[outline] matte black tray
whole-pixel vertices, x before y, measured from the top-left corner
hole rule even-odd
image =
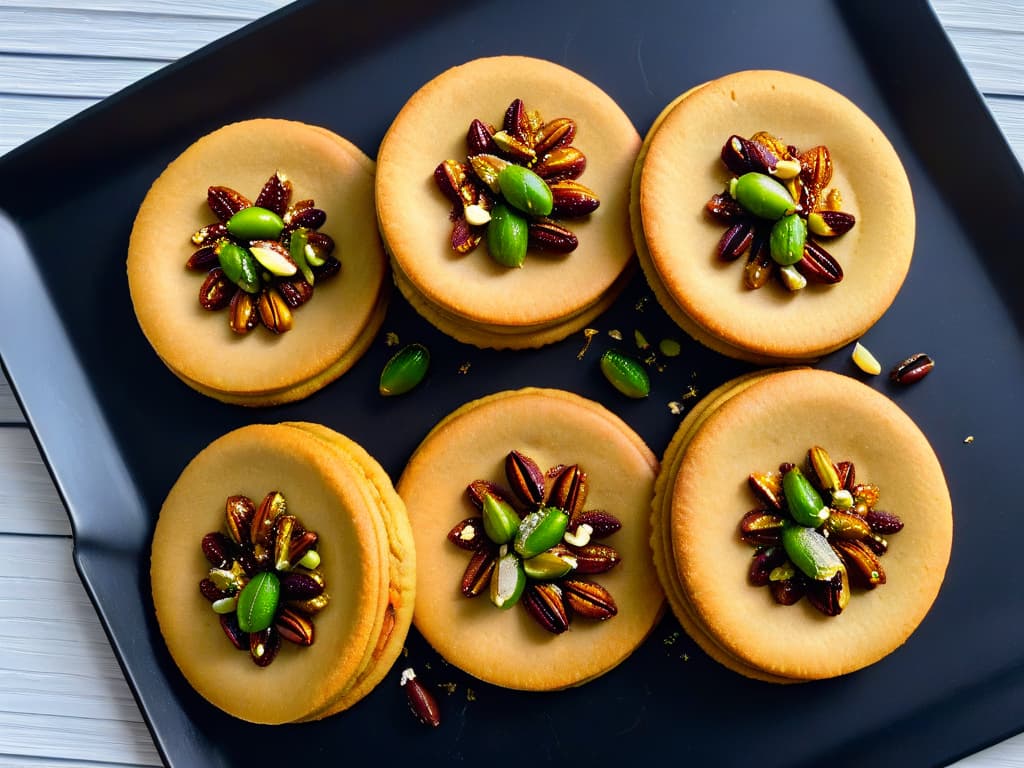
[[[693,764],[932,764],[952,759],[1024,728],[1024,590],[1018,589],[1021,550],[1019,404],[1024,376],[1020,291],[1024,270],[1015,249],[1024,177],[926,3],[764,3],[489,2],[428,4],[401,0],[387,4],[314,2],[295,5],[168,68],[0,159],[0,202],[17,226],[1,221],[0,353],[72,518],[78,567],[166,761],[180,766],[321,764],[384,757],[514,764],[545,758],[615,761],[672,756]],[[429,345],[435,361],[427,383],[407,397],[384,401],[376,395],[376,378],[390,352],[381,339],[347,376],[300,404],[257,411],[220,404],[188,390],[166,370],[143,339],[130,307],[123,263],[135,208],[162,167],[200,135],[234,119],[278,115],[324,125],[356,141],[371,157],[396,111],[419,85],[447,67],[475,57],[508,52],[551,58],[580,72],[612,94],[643,134],[665,103],[693,85],[735,69],[780,68],[815,77],[849,96],[880,124],[907,165],[917,204],[917,248],[908,281],[892,308],[867,335],[867,344],[887,365],[922,349],[937,358],[936,372],[912,388],[897,391],[882,376],[868,382],[896,399],[927,432],[947,471],[956,515],[954,550],[946,583],[930,615],[905,646],[868,670],[828,682],[782,687],[748,681],[704,657],[669,615],[634,656],[612,673],[580,689],[554,694],[521,694],[482,685],[443,663],[413,631],[408,658],[431,683],[455,683],[454,694],[441,696],[445,722],[437,732],[420,727],[408,714],[396,671],[355,709],[317,724],[269,728],[246,725],[210,707],[191,690],[170,660],[153,618],[148,579],[149,541],[160,502],[186,462],[216,436],[248,422],[305,419],[326,423],[362,443],[396,479],[413,449],[436,420],[472,397],[526,385],[558,386],[594,398],[625,417],[659,453],[679,422],[666,407],[694,383],[702,393],[749,368],[685,341],[683,354],[655,376],[651,398],[639,403],[620,398],[599,376],[596,358],[613,341],[604,333],[580,362],[581,334],[540,351],[495,354],[443,338],[396,297],[383,328]],[[639,276],[596,327],[644,332],[651,340],[684,336],[662,315]],[[820,365],[856,376],[845,349]]]

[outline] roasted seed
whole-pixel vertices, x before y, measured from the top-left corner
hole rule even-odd
[[[904,385],[908,385],[918,381],[926,376],[933,370],[935,363],[927,354],[919,353],[903,360],[894,367],[890,374],[890,378],[893,382]]]
[[[736,259],[749,249],[754,239],[754,229],[753,222],[746,220],[742,220],[735,223],[724,232],[717,245],[717,254],[719,259],[726,261],[731,261]]]
[[[549,183],[560,181],[577,179],[584,173],[587,163],[585,154],[574,146],[561,146],[542,155],[540,160],[534,168],[535,173]]]
[[[642,364],[633,358],[614,350],[608,350],[602,356],[599,363],[601,371],[612,386],[625,396],[636,399],[646,398],[650,392],[650,378]]]
[[[285,302],[291,309],[295,309],[308,301],[313,295],[313,286],[308,283],[305,279],[299,278],[292,280],[284,280],[277,283],[277,289]]]
[[[617,606],[611,593],[601,585],[595,582],[579,579],[564,579],[561,583],[562,592],[564,601],[575,616],[593,620],[605,620],[617,615]]]
[[[856,342],[851,358],[858,369],[870,375],[878,375],[881,371],[881,365],[875,356],[871,353],[869,349],[860,342]]]
[[[430,357],[429,350],[421,344],[416,343],[406,346],[389,359],[382,371],[379,381],[378,390],[381,396],[390,396],[405,394],[420,384],[425,377],[429,367]]]
[[[758,509],[751,511],[744,515],[740,522],[740,536],[743,541],[753,545],[764,544],[773,545],[781,542],[781,532],[784,521],[783,517],[763,509]]]
[[[513,450],[507,456],[505,462],[505,474],[513,493],[522,501],[528,505],[538,505],[543,502],[545,494],[545,484],[544,475],[534,460],[518,451]]]
[[[886,576],[880,561],[874,551],[863,541],[835,540],[833,546],[845,563],[851,582],[855,585],[871,589],[878,585],[886,583]]]
[[[721,159],[730,171],[738,176],[752,171],[757,173],[766,174],[775,169],[779,159],[770,149],[759,142],[749,140],[734,134],[724,144],[721,153]]]
[[[825,526],[830,536],[830,542],[837,539],[846,540],[858,540],[866,537],[872,532],[868,524],[863,517],[853,513],[833,510]]]
[[[312,230],[318,229],[325,224],[327,217],[326,212],[320,209],[312,207],[301,211],[293,213],[289,219],[287,226],[290,231],[301,227]]]
[[[874,507],[878,503],[880,496],[880,490],[877,485],[869,483],[861,483],[855,485],[851,490],[855,503],[866,505],[869,509]]]
[[[495,154],[487,153],[481,153],[469,158],[472,169],[478,179],[494,193],[500,193],[500,185],[498,181],[498,176],[503,170],[512,164]],[[465,187],[465,182],[461,185]]]
[[[199,590],[203,597],[212,603],[230,596],[230,592],[220,588],[209,578],[204,578],[199,583]]]
[[[219,615],[219,619],[221,627],[227,637],[234,647],[239,650],[249,650],[249,644],[248,633],[243,632],[238,625],[237,616],[233,613]]]
[[[466,597],[477,597],[488,589],[497,561],[497,552],[492,546],[485,546],[473,554],[464,572],[461,584],[461,592]]]
[[[287,210],[292,194],[292,184],[277,171],[266,181],[255,202],[255,206],[261,207],[272,211],[279,216],[283,216]]]
[[[296,611],[285,607],[278,614],[274,620],[273,626],[284,640],[303,646],[311,646],[314,641],[314,624],[309,618]]]
[[[333,252],[335,248],[334,240],[328,235],[321,232],[307,231],[307,260],[314,266],[319,266],[316,261],[326,261]],[[313,252],[313,256],[309,252],[311,248]]]
[[[463,549],[474,551],[486,545],[486,540],[482,517],[476,516],[461,521],[448,532],[447,537],[450,542]]]
[[[256,508],[254,502],[246,496],[236,495],[227,498],[225,505],[225,516],[229,536],[236,544],[245,545],[251,542],[251,524],[256,512]]]
[[[782,494],[782,474],[775,472],[757,472],[751,473],[748,478],[748,483],[755,496],[771,509],[782,510],[784,501]]]
[[[272,626],[260,631],[249,634],[249,650],[254,663],[261,667],[268,666],[276,657],[280,649],[281,641],[280,635]]]
[[[750,141],[752,141],[760,144],[771,152],[780,160],[787,159],[785,160],[793,159],[794,155],[789,146],[779,138],[765,131],[758,131],[750,137]]]
[[[235,291],[235,286],[226,276],[223,270],[218,266],[209,271],[199,290],[199,302],[203,309],[210,311],[216,311],[228,306]]]
[[[532,148],[525,142],[505,130],[494,133],[492,139],[502,153],[516,160],[528,162],[532,162],[535,158],[536,154]]]
[[[528,248],[554,253],[568,253],[578,248],[578,239],[572,232],[551,220],[546,218],[532,219],[528,222]]]
[[[896,514],[881,510],[869,509],[864,519],[866,523],[870,528],[871,532],[882,535],[890,535],[899,532],[904,527],[904,523]]]
[[[254,545],[268,547],[272,546],[274,525],[276,518],[287,511],[287,506],[284,496],[277,491],[272,491],[265,496],[261,503],[256,509],[250,524],[250,539]]]
[[[869,536],[862,540],[875,554],[880,556],[886,554],[888,547],[887,539],[880,535],[872,532]]]
[[[478,509],[482,510],[484,494],[490,494],[508,503],[513,503],[513,499],[509,496],[507,492],[495,483],[485,480],[475,480],[469,484],[466,490],[467,495],[472,504]]]
[[[837,616],[848,604],[850,594],[849,587],[849,581],[845,569],[841,567],[831,578],[823,580],[807,579],[807,598],[819,611],[828,616]]]
[[[839,211],[823,211],[810,212],[807,218],[808,229],[815,235],[823,237],[835,237],[843,234],[852,229],[856,222],[855,217],[851,214]]]
[[[755,586],[763,586],[769,583],[772,571],[787,561],[785,550],[780,546],[767,546],[754,553],[748,575],[749,583]]]
[[[802,204],[806,205],[805,210],[812,211],[818,207],[817,203],[820,195],[831,180],[833,173],[831,154],[826,146],[820,145],[811,148],[800,154],[798,158],[801,165],[800,178],[803,184]]]
[[[193,253],[186,263],[186,268],[195,271],[207,271],[219,265],[219,261],[218,256],[214,245],[205,245]]]
[[[841,487],[847,491],[851,490],[855,483],[855,468],[853,462],[843,461],[836,464],[836,468],[840,481]]]
[[[576,123],[570,118],[560,117],[547,122],[534,134],[534,150],[541,157],[555,149],[569,145],[574,140],[577,128]]]
[[[571,523],[577,527],[585,524],[591,526],[591,537],[597,539],[605,538],[617,532],[621,527],[621,522],[613,515],[602,510],[588,510],[580,513]]]
[[[572,551],[577,559],[576,571],[581,574],[597,574],[609,571],[621,562],[621,556],[615,548],[605,544],[592,543],[582,547],[573,547]]]
[[[841,487],[838,473],[827,451],[820,446],[814,446],[808,452],[808,464],[811,471],[809,479],[815,482],[820,490],[830,492],[838,491]]]
[[[305,565],[304,560],[318,542],[318,533],[311,531],[305,531],[291,539],[290,547],[288,557],[289,562],[293,564],[300,564]]]
[[[241,335],[246,334],[260,322],[256,301],[252,295],[239,288],[232,297],[229,307],[229,325],[232,331]]]
[[[564,600],[562,590],[557,584],[545,582],[530,585],[523,594],[522,602],[529,615],[536,620],[539,625],[552,634],[561,634],[569,628],[569,619]]]
[[[558,508],[569,514],[571,524],[577,525],[576,517],[582,512],[588,493],[587,475],[579,466],[574,464],[564,468],[549,484],[547,504]]]
[[[280,575],[280,600],[285,601],[303,601],[318,597],[324,592],[324,583],[311,575],[300,571],[293,571]]]
[[[223,222],[218,221],[214,223],[203,226],[192,235],[191,239],[193,243],[198,246],[203,246],[215,243],[227,235],[227,228]]]
[[[478,119],[474,119],[469,127],[466,138],[468,154],[473,155],[484,153],[493,153],[497,151],[497,147],[494,143],[492,137],[496,130],[488,124],[484,123]]]
[[[523,562],[524,571],[529,578],[537,580],[553,580],[562,578],[574,570],[577,566],[577,556],[565,546],[558,545]]]
[[[290,559],[290,546],[292,535],[296,528],[297,520],[292,514],[281,514],[276,519],[273,526],[274,532],[273,536],[274,546],[274,566],[277,571],[288,571],[292,566]]]
[[[523,142],[533,139],[530,135],[530,123],[528,114],[522,99],[516,98],[507,108],[503,118],[503,130],[510,135]]]
[[[232,558],[230,557],[231,545],[227,538],[221,532],[212,532],[205,535],[201,542],[201,547],[204,554],[211,565],[215,568],[226,568],[230,565]]]
[[[289,331],[293,326],[293,319],[291,311],[282,296],[275,289],[267,288],[260,292],[257,306],[260,318],[264,325],[272,332],[279,334]]]
[[[769,238],[766,234],[756,234],[750,249],[744,271],[744,283],[748,289],[758,289],[767,283],[775,269],[776,265],[771,256]]]
[[[329,602],[329,595],[325,592],[316,597],[305,600],[296,600],[288,601],[288,606],[307,614],[312,615],[322,610],[326,607]]]
[[[438,727],[441,721],[439,709],[435,697],[417,678],[412,668],[408,668],[401,673],[400,685],[405,689],[410,710],[420,723],[433,727]]]
[[[207,202],[211,210],[221,222],[226,222],[237,212],[252,205],[248,199],[233,189],[222,186],[210,186],[208,190]]]
[[[470,253],[479,245],[483,238],[483,229],[478,227],[473,227],[463,218],[459,218],[454,221],[451,237],[451,247],[457,253],[464,255]]]
[[[555,182],[550,185],[553,199],[553,207],[550,215],[555,218],[577,218],[589,215],[599,207],[600,200],[594,191],[574,180],[565,180]]]
[[[769,588],[773,597],[778,604],[785,605],[792,605],[799,601],[806,594],[807,586],[807,580],[801,573],[797,573],[793,578],[769,582]]]
[[[806,240],[804,247],[803,256],[796,264],[797,269],[810,281],[825,284],[834,284],[842,281],[844,275],[841,265],[821,246],[813,240]]]
[[[706,208],[710,215],[719,221],[730,224],[740,219],[746,219],[749,215],[741,205],[730,196],[721,194],[716,194],[706,203]]]

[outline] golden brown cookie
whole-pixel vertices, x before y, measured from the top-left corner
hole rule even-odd
[[[700,342],[721,353],[762,364],[813,360],[862,335],[890,307],[908,271],[914,243],[914,207],[908,180],[894,149],[875,124],[852,102],[819,82],[782,72],[750,71],[732,74],[688,91],[667,107],[646,136],[634,175],[631,205],[634,237],[644,272],[662,306],[678,324]],[[736,263],[718,260],[716,247],[727,226],[710,216],[704,207],[713,194],[722,193],[731,175],[719,158],[730,135],[749,137],[764,130],[803,151],[822,144],[829,148],[833,174],[826,188],[840,190],[843,211],[854,214],[857,224],[842,236],[817,240],[841,265],[845,277],[835,285],[811,284],[793,293],[774,278],[757,291],[744,285],[745,254]]]
[[[404,507],[378,464],[350,440],[317,424],[249,425],[219,438],[194,458],[172,488],[160,513],[153,540],[151,578],[158,623],[173,658],[196,691],[222,710],[247,721],[271,724],[321,718],[352,705],[372,689],[394,661],[408,631],[414,599],[414,555]],[[238,539],[249,552],[248,563],[236,544],[227,545],[230,561],[250,568],[242,573],[235,564],[220,567],[255,580],[258,571],[271,570],[283,586],[288,574],[321,575],[329,601],[318,609],[282,600],[274,613],[273,632],[283,637],[283,611],[287,608],[313,624],[313,643],[307,646],[284,639],[269,665],[258,666],[249,650],[250,635],[240,635],[240,650],[229,639],[209,594],[195,588],[202,578],[215,579],[203,537],[214,532],[231,536],[225,513],[228,497],[247,496],[257,507],[270,492],[278,491],[301,528],[318,534],[314,548],[319,560],[278,570],[275,560],[253,568],[253,529],[245,522]],[[238,628],[238,607],[230,602],[231,588],[224,588],[228,601],[223,620]],[[278,537],[284,516],[275,520],[270,539]],[[275,637],[264,638],[272,649]]]
[[[629,179],[640,140],[632,123],[610,97],[592,83],[564,67],[538,59],[506,56],[475,60],[442,73],[418,90],[403,107],[385,136],[378,155],[376,202],[382,235],[393,262],[399,288],[418,311],[448,334],[478,346],[517,348],[537,346],[562,338],[582,327],[620,291],[633,251],[628,222]],[[586,154],[586,167],[578,181],[597,194],[601,205],[588,216],[560,221],[578,237],[579,247],[569,254],[542,253],[531,248],[521,269],[502,266],[489,257],[485,242],[465,256],[452,250],[452,202],[439,191],[433,172],[443,160],[467,160],[467,129],[476,117],[501,129],[504,112],[516,98],[549,122],[564,116],[574,120],[578,130],[571,144]]]
[[[877,661],[901,646],[927,614],[940,588],[950,553],[952,534],[951,504],[942,469],[924,434],[891,400],[853,379],[824,371],[796,369],[754,374],[722,385],[686,418],[666,454],[663,475],[658,482],[653,514],[655,560],[673,610],[686,630],[715,659],[744,675],[774,682],[793,682],[847,674]],[[838,616],[825,616],[805,599],[790,607],[777,604],[767,588],[752,586],[748,580],[754,548],[739,538],[739,519],[758,504],[746,481],[751,472],[772,470],[786,460],[801,464],[810,446],[823,445],[835,461],[852,461],[858,482],[876,484],[881,492],[879,507],[898,515],[906,527],[888,537],[889,549],[880,559],[887,581],[871,590],[854,586],[848,603]]]
[[[663,596],[650,560],[648,514],[657,462],[641,439],[621,420],[596,403],[559,390],[527,389],[500,393],[467,404],[441,421],[416,450],[397,486],[408,508],[416,541],[418,579],[415,624],[422,634],[450,663],[487,682],[514,689],[551,690],[582,684],[614,668],[648,636],[661,612]],[[597,582],[612,595],[618,614],[600,622],[573,617],[566,632],[556,635],[546,630],[520,604],[503,611],[492,605],[488,591],[469,599],[459,590],[472,553],[448,541],[448,534],[460,521],[480,514],[467,495],[467,485],[481,478],[508,488],[504,461],[513,449],[532,459],[541,469],[576,464],[586,473],[588,493],[583,508],[608,511],[621,521],[621,529],[606,538],[595,538],[589,543],[614,547],[622,559],[608,572],[570,576]],[[555,482],[549,473],[545,481],[549,494]],[[530,507],[518,501],[520,515]],[[579,526],[570,524],[569,534],[578,533]],[[498,547],[484,539],[486,548]]]
[[[127,270],[133,304],[141,328],[163,362],[188,385],[205,394],[227,402],[248,405],[269,405],[303,398],[332,381],[350,368],[365,350],[382,322],[388,291],[386,258],[375,228],[372,194],[374,164],[356,146],[325,129],[292,121],[260,119],[231,124],[198,140],[173,161],[153,184],[140,207],[130,239]],[[277,335],[258,325],[243,336],[232,332],[228,322],[230,308],[207,312],[197,301],[207,270],[189,270],[184,266],[199,247],[189,238],[202,227],[218,221],[206,202],[208,187],[230,187],[254,202],[269,178],[278,171],[293,185],[292,204],[311,199],[328,216],[319,230],[335,242],[333,254],[341,263],[340,273],[314,280],[312,299],[292,310],[293,329]]]

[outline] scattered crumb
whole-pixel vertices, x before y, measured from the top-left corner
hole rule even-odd
[[[635,311],[639,312],[643,312],[650,298],[646,296],[639,299],[635,305]]]
[[[682,401],[698,398],[699,394],[699,389],[691,383],[681,396]]]
[[[679,415],[684,411],[684,406],[680,402],[674,401],[668,402],[668,408],[673,415]]]
[[[408,648],[403,646],[401,653],[401,654],[403,658],[407,658],[409,654]],[[428,667],[429,669],[429,664]]]
[[[581,350],[577,354],[577,358],[582,361],[591,344],[594,337],[600,332],[596,329],[590,328],[585,328],[583,332],[585,339],[585,343]]]
[[[621,332],[617,329],[612,329],[608,331],[608,336],[617,341],[622,341],[623,337]]]
[[[638,330],[634,330],[634,337],[635,343],[638,349],[643,350],[649,349],[650,345],[646,338],[642,332]]]
[[[677,630],[663,640],[663,644],[668,647],[674,645],[679,639],[681,635]]]
[[[655,353],[651,352],[642,360],[646,365],[650,366],[654,365],[657,361],[657,357]]]
[[[444,691],[449,695],[453,695],[458,689],[458,684],[454,682],[447,682],[438,684],[438,688]]]
[[[680,657],[681,660],[685,662],[689,661],[689,656],[687,653],[683,653]]]
[[[677,357],[681,352],[681,345],[677,340],[669,338],[660,340],[659,345],[659,351],[665,356],[671,358]]]
[[[431,669],[431,665],[430,662],[425,662],[424,664],[425,668],[429,671]]]
[[[475,701],[477,697],[475,691],[471,688],[467,687],[466,692],[466,697],[467,701],[471,702]]]
[[[385,342],[386,346],[391,347],[398,346],[400,342],[399,337],[396,333],[392,332],[387,332],[385,336]]]
[[[458,374],[464,375],[468,373],[472,363],[468,361],[461,364],[458,369]]]
[[[964,438],[963,443],[965,444],[969,444],[973,443],[975,439],[973,435],[968,435],[968,436]]]

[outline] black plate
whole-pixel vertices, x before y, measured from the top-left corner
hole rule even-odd
[[[729,764],[930,764],[958,757],[1024,727],[1024,591],[1017,588],[1021,547],[1018,435],[1024,368],[1019,290],[1024,272],[1014,249],[1024,186],[1019,168],[926,3],[764,3],[485,2],[433,5],[404,0],[382,5],[311,2],[289,8],[130,88],[0,160],[0,202],[20,228],[0,222],[3,259],[1,345],[4,364],[69,510],[75,532],[76,561],[166,761],[179,765],[303,765],[382,756],[510,764],[552,757],[609,761],[673,755],[695,764]],[[679,422],[665,407],[693,383],[703,392],[748,368],[685,341],[683,354],[655,376],[651,398],[639,403],[620,398],[597,373],[597,355],[613,342],[603,333],[581,363],[581,335],[539,351],[496,353],[463,346],[443,337],[396,298],[384,328],[429,345],[435,360],[427,383],[408,397],[385,401],[376,395],[376,378],[390,350],[380,340],[348,375],[302,403],[258,412],[220,404],[188,390],[162,366],[138,330],[126,290],[124,255],[134,213],[152,178],[192,140],[228,121],[256,116],[281,116],[322,124],[352,139],[372,156],[393,115],[418,86],[452,64],[502,52],[544,56],[575,69],[609,91],[644,133],[663,105],[690,86],[733,70],[777,67],[814,77],[848,95],[878,122],[902,156],[913,186],[918,214],[917,248],[909,279],[894,305],[866,337],[869,347],[888,364],[923,349],[939,361],[932,377],[901,391],[879,376],[868,383],[896,399],[927,432],[947,471],[956,510],[955,545],[946,583],[931,613],[905,646],[868,670],[828,682],[782,687],[748,681],[707,659],[667,616],[647,643],[620,668],[581,689],[546,695],[514,693],[479,684],[437,658],[414,631],[408,658],[430,682],[457,684],[442,700],[445,721],[438,733],[421,727],[408,715],[395,673],[351,712],[314,724],[263,729],[230,719],[196,696],[171,662],[154,622],[148,582],[148,549],[156,511],[184,464],[213,438],[248,422],[305,419],[326,423],[360,441],[396,478],[421,437],[438,419],[470,398],[523,385],[559,386],[593,398],[625,417],[659,453]],[[657,339],[682,336],[659,310],[639,276],[597,327]],[[820,365],[856,376],[845,349]]]

